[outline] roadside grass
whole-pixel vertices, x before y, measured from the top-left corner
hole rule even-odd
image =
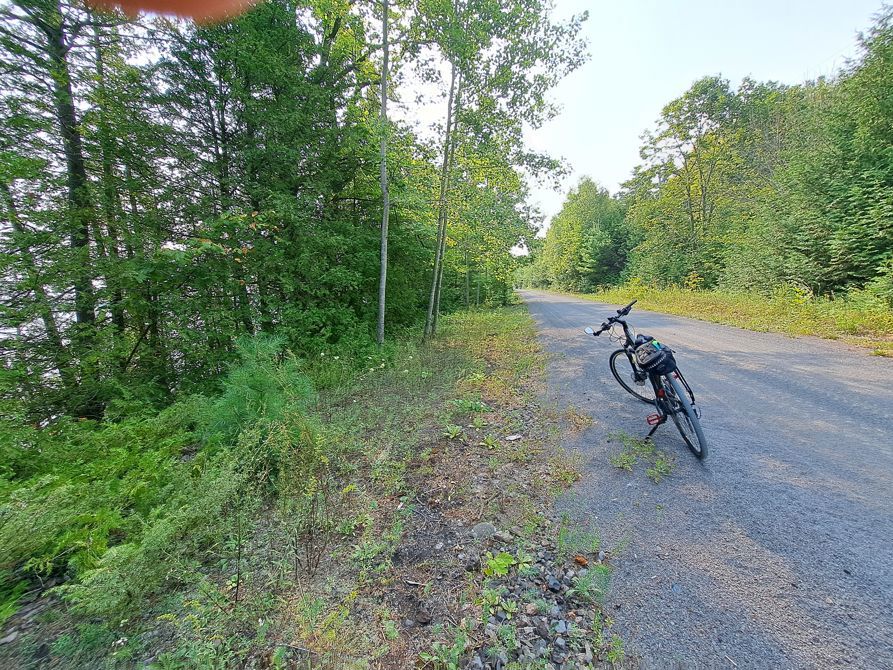
[[[794,336],[803,335],[843,341],[850,344],[871,349],[875,355],[893,357],[893,310],[883,300],[856,295],[835,299],[813,298],[802,292],[794,290],[780,291],[769,297],[753,293],[728,293],[716,291],[691,290],[677,287],[657,288],[638,283],[632,283],[615,288],[610,288],[587,294],[571,294],[583,299],[621,305],[638,299],[637,307],[734,326],[756,331],[782,333]]]
[[[656,447],[652,441],[634,437],[622,432],[615,432],[608,435],[608,441],[618,442],[621,446],[621,450],[611,455],[608,461],[616,468],[630,472],[633,472],[637,464],[644,463],[646,467],[645,473],[654,483],[658,483],[672,473],[675,463],[672,456]]]
[[[173,670],[214,667],[413,667],[421,660],[447,666],[478,639],[468,628],[444,623],[470,620],[485,576],[468,577],[456,556],[456,533],[485,519],[514,530],[520,543],[555,534],[549,518],[552,495],[579,478],[579,461],[554,447],[562,416],[539,404],[545,366],[531,317],[522,306],[454,314],[444,318],[440,335],[427,346],[410,337],[392,342],[383,351],[322,352],[311,360],[263,357],[232,376],[221,401],[209,399],[215,452],[200,446],[202,425],[174,434],[165,465],[174,484],[182,489],[168,518],[149,519],[142,534],[96,555],[84,582],[77,578],[39,594],[37,623],[20,626],[17,640],[0,648],[0,665],[25,668],[44,662],[61,669],[88,667],[121,668],[136,666]],[[242,416],[239,396],[247,380],[255,388],[259,379],[270,379],[256,416]],[[586,581],[578,585],[584,598],[596,598],[598,590]],[[512,554],[513,569],[522,569],[528,560],[523,552]],[[431,617],[431,624],[407,628],[406,620]],[[567,530],[564,542],[587,544]],[[497,555],[492,570],[501,572],[506,559]],[[611,654],[614,643],[606,636],[604,653]],[[223,465],[210,470],[214,453]]]

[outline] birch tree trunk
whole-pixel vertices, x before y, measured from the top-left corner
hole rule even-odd
[[[456,66],[452,63],[443,149],[443,159],[441,173],[438,221],[434,269],[424,330],[423,340],[433,336],[435,328],[435,320],[434,315],[438,285],[443,257],[443,251],[445,239],[446,216],[446,200],[450,168],[450,160],[453,119],[453,108],[456,86]]]
[[[385,320],[388,249],[389,201],[387,165],[387,152],[388,126],[387,105],[389,57],[388,32],[388,24],[389,0],[383,0],[382,17],[383,51],[383,60],[381,76],[381,129],[380,152],[380,179],[382,194],[382,213],[380,255],[380,271],[378,305],[377,336],[377,342],[379,346],[383,345],[385,333]]]

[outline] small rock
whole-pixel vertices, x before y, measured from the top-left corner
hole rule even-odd
[[[551,639],[551,634],[546,624],[541,620],[535,623],[534,629],[537,635],[545,640]]]
[[[482,522],[475,525],[472,529],[472,534],[476,539],[481,540],[491,537],[496,533],[496,528],[492,523],[486,522]]]
[[[555,632],[560,635],[565,635],[568,631],[568,627],[566,621],[560,619],[555,626]]]
[[[556,649],[560,650],[564,650],[566,647],[566,642],[563,637],[560,636],[554,639],[553,645]]]
[[[546,581],[548,589],[553,592],[556,593],[560,592],[561,588],[561,583],[552,575],[550,574],[546,576]]]
[[[475,655],[471,660],[467,666],[468,670],[484,670],[485,666],[483,660],[479,656]]]
[[[599,550],[598,555],[598,560],[600,563],[605,561],[605,553],[603,550]]]
[[[19,631],[13,631],[4,637],[0,639],[0,645],[4,645],[12,642],[16,640],[19,635]]]
[[[503,531],[499,531],[495,533],[495,537],[500,541],[506,543],[512,543],[512,537],[510,533]]]

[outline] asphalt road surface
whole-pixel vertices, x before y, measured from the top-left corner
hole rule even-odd
[[[644,418],[654,411],[625,392],[610,375],[607,356],[618,345],[583,334],[585,325],[596,327],[618,307],[536,291],[522,291],[522,295],[539,326],[540,339],[550,353],[549,394],[559,404],[592,416],[594,425],[571,437],[569,447],[582,453],[585,477],[560,503],[573,518],[599,532],[615,571],[606,606],[629,651],[644,668],[893,668],[893,361],[830,341],[755,332],[635,309],[627,319],[638,331],[651,334],[672,347],[703,411],[702,423],[710,451],[704,463],[691,456],[671,421],[657,429],[655,444],[676,460],[671,475],[655,485],[638,465],[632,474],[612,466],[608,458],[621,450],[616,432],[643,437],[649,429]]]

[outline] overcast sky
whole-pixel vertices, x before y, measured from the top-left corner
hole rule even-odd
[[[543,128],[528,133],[529,145],[567,159],[573,171],[559,192],[548,188],[534,188],[534,198],[548,219],[560,210],[566,191],[586,174],[613,192],[625,181],[638,161],[639,135],[653,124],[665,104],[685,91],[698,77],[720,73],[735,85],[745,76],[788,84],[833,74],[857,53],[857,33],[870,27],[872,17],[882,6],[882,0],[556,0],[556,14],[561,17],[588,9],[590,16],[583,31],[590,42],[591,61],[565,79],[552,95],[563,108],[562,114]]]

